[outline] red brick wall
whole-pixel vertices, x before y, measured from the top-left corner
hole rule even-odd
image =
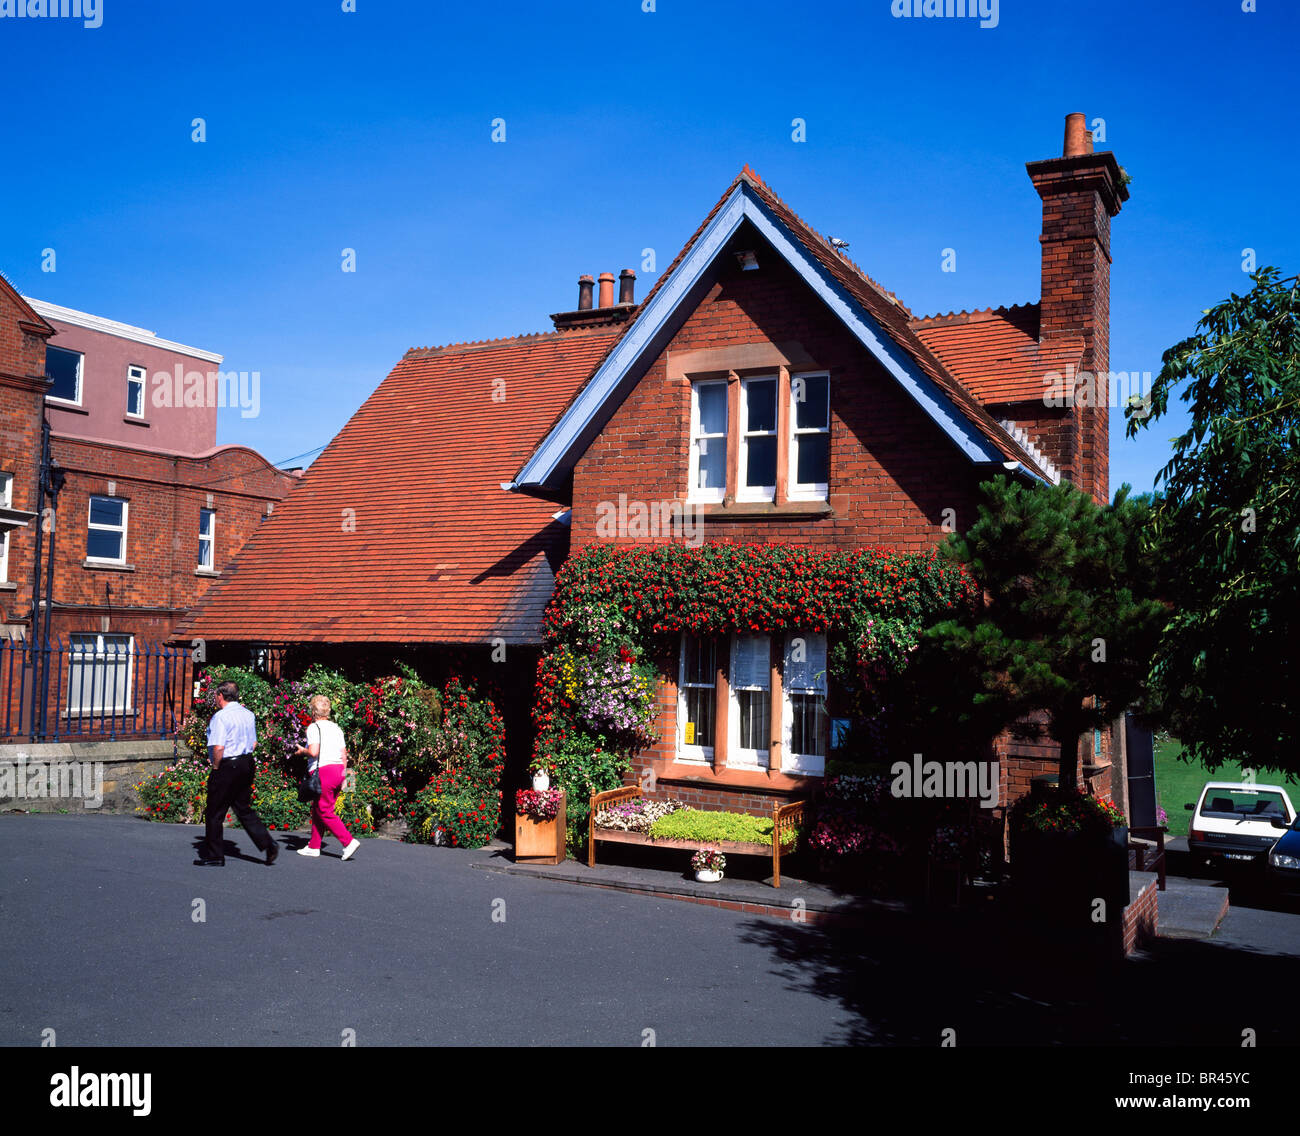
[[[8,286],[0,282],[0,471],[13,476],[13,509],[35,512],[44,390],[44,337],[20,325],[31,317],[9,291]],[[0,625],[13,625],[29,609],[31,586],[30,571],[34,538],[33,524],[10,531],[7,580],[0,583]]]
[[[149,639],[167,639],[180,615],[197,601],[214,577],[197,574],[199,511],[210,506],[216,510],[215,569],[225,570],[266,512],[267,503],[282,500],[295,479],[272,468],[255,451],[233,446],[198,460],[56,436],[53,444],[56,459],[69,473],[59,501],[59,525],[53,625],[57,634],[101,629],[101,617],[110,616],[110,630],[133,633]],[[93,495],[109,495],[109,482],[115,482],[113,495],[128,500],[127,563],[133,570],[86,565],[89,499]]]
[[[1158,935],[1158,889],[1157,882],[1153,876],[1143,887],[1137,898],[1124,909],[1122,928],[1122,949],[1125,957],[1153,940]]]

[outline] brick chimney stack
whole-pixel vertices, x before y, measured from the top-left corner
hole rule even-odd
[[[1078,370],[1094,377],[1084,396],[1076,398],[1063,473],[1076,485],[1089,491],[1101,502],[1109,499],[1108,457],[1109,399],[1105,379],[1109,366],[1110,268],[1110,222],[1129,195],[1118,162],[1110,151],[1096,152],[1082,112],[1066,116],[1062,157],[1027,163],[1027,171],[1042,200],[1040,341],[1065,337],[1082,338],[1084,347]]]

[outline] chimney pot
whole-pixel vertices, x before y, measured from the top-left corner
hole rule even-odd
[[[599,292],[598,307],[603,308],[612,307],[614,294],[614,275],[610,272],[604,272],[599,275]]]
[[[1085,125],[1085,115],[1081,112],[1076,112],[1067,115],[1065,121],[1063,156],[1068,157],[1083,155],[1091,152],[1090,137]]]
[[[636,274],[631,270],[625,269],[620,272],[619,280],[620,284],[619,304],[634,304],[634,289]]]
[[[588,310],[592,308],[594,279],[589,273],[579,276],[579,293],[578,310]]]

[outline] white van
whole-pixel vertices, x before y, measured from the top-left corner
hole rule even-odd
[[[1218,865],[1265,863],[1269,850],[1282,834],[1282,830],[1273,824],[1274,819],[1283,820],[1288,827],[1296,820],[1296,812],[1285,790],[1281,786],[1224,782],[1208,782],[1204,787],[1197,803],[1184,806],[1194,811],[1189,830],[1188,845],[1192,855]]]

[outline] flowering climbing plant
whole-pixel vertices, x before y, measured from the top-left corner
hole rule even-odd
[[[830,676],[853,716],[875,721],[883,712],[885,680],[905,667],[924,627],[974,605],[981,594],[965,566],[941,557],[937,551],[903,552],[882,549],[822,550],[787,544],[617,545],[595,542],[577,550],[560,569],[545,619],[546,645],[539,663],[534,715],[538,735],[534,768],[551,768],[548,757],[572,734],[606,733],[632,753],[653,738],[656,684],[681,634],[716,635],[807,631],[828,633]]]

